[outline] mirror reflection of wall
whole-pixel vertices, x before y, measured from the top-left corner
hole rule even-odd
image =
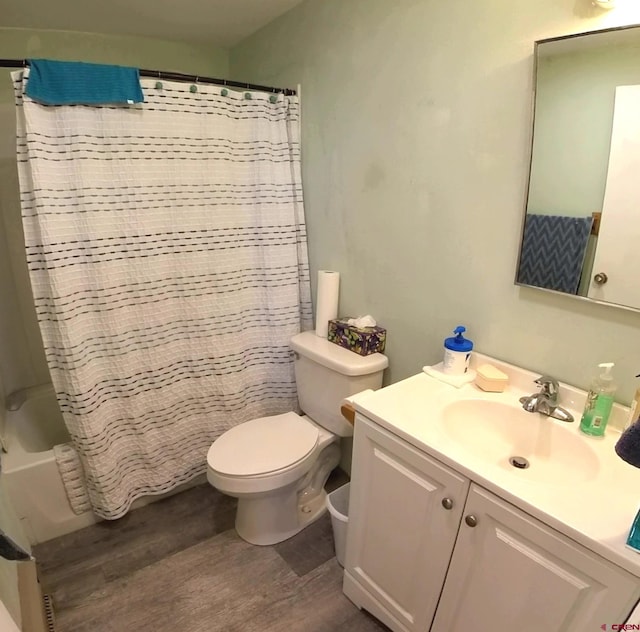
[[[637,256],[632,251],[622,256],[624,235],[640,233],[640,203],[635,218],[625,214],[623,231],[614,211],[603,212],[607,205],[611,208],[626,166],[620,167],[613,174],[610,153],[615,144],[618,155],[626,159],[630,125],[618,122],[619,143],[611,144],[615,105],[618,86],[640,85],[640,28],[632,27],[536,42],[536,60],[534,125],[531,168],[522,247],[516,282],[568,293],[640,309],[640,297],[634,297],[625,283],[637,269],[637,263],[624,258]],[[597,283],[593,277],[606,271],[606,283]],[[613,259],[605,253],[605,241],[613,245]],[[622,197],[636,194],[623,186]],[[599,244],[604,255],[596,259]],[[617,120],[623,115],[616,110]],[[599,268],[594,269],[594,258]]]

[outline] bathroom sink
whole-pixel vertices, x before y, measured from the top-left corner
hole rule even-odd
[[[560,485],[589,481],[597,476],[600,468],[599,458],[586,439],[578,434],[575,423],[565,425],[539,413],[530,413],[517,406],[502,402],[480,399],[466,399],[450,402],[442,409],[441,426],[446,437],[470,456],[482,461],[492,463],[530,482]]]

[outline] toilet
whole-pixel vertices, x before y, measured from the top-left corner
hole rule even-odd
[[[318,336],[313,332],[304,332],[294,336],[289,343],[294,353],[294,364],[298,398],[303,414],[292,412],[255,419],[240,424],[223,433],[211,446],[207,455],[207,480],[223,494],[239,498],[235,524],[237,532],[244,540],[257,545],[271,545],[292,537],[322,515],[326,509],[326,494],[324,486],[330,473],[340,462],[340,438],[353,435],[353,427],[341,416],[340,405],[344,398],[367,389],[376,389],[381,386],[383,370],[388,366],[388,358],[380,353],[361,356]]]

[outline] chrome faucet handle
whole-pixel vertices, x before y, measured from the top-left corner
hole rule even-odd
[[[559,389],[559,385],[558,381],[554,378],[546,375],[542,375],[534,381],[541,387],[540,393],[546,395],[551,402],[555,403],[557,400]]]

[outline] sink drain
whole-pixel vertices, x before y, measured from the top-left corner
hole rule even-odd
[[[509,459],[510,464],[515,467],[519,469],[525,469],[530,466],[529,462],[526,458],[519,456],[514,456]]]

